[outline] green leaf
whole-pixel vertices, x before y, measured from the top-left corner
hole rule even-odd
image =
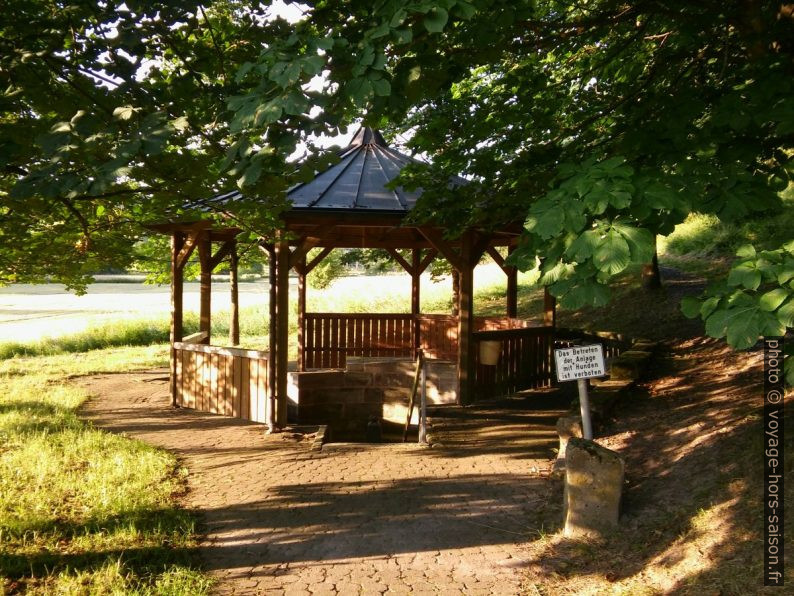
[[[737,249],[736,256],[744,258],[752,258],[756,256],[756,251],[753,245],[746,244],[741,246],[741,247]]]
[[[531,211],[525,225],[526,229],[536,234],[543,239],[547,239],[557,235],[562,231],[564,219],[564,212],[558,205],[545,202],[539,201]]]
[[[728,344],[737,349],[746,349],[751,347],[757,343],[759,337],[762,333],[763,329],[757,313],[748,313],[743,316],[730,317],[726,336]]]
[[[614,230],[610,230],[600,242],[594,252],[593,261],[598,269],[612,275],[619,273],[627,267],[630,261],[630,249],[628,244],[621,234]]]
[[[787,258],[783,264],[778,272],[777,281],[781,285],[786,283],[794,277],[794,260],[789,259]]]
[[[761,310],[769,312],[776,310],[790,295],[790,292],[781,288],[776,288],[762,295],[759,301]]]
[[[588,230],[579,235],[565,252],[578,261],[583,261],[591,257],[600,241],[600,234],[595,230]]]
[[[351,99],[357,107],[365,107],[370,97],[373,93],[373,89],[372,82],[367,78],[358,78],[350,81],[346,87],[346,91]]]
[[[462,0],[458,0],[453,9],[455,13],[459,17],[464,20],[468,20],[472,18],[476,12],[476,8],[471,3]]]
[[[757,306],[753,305],[748,307],[731,308],[726,310],[717,310],[707,319],[705,328],[708,335],[717,338],[726,337],[729,344],[736,349],[745,349],[754,345],[762,331],[763,321]]]
[[[313,76],[321,72],[325,64],[325,57],[317,55],[312,55],[314,56],[309,56],[303,59],[302,67],[304,72],[309,75]]]
[[[648,263],[652,260],[655,250],[655,239],[653,234],[648,230],[644,228],[640,228],[625,224],[619,223],[614,223],[612,227],[618,231],[628,243],[631,251],[631,256],[634,261],[638,263]]]
[[[682,299],[681,304],[681,310],[686,318],[693,319],[699,316],[701,311],[701,301],[695,297],[691,296],[687,296]]]
[[[775,314],[780,322],[787,327],[794,327],[794,298],[790,299],[784,304],[778,308]]]
[[[608,287],[604,285],[596,283],[582,283],[574,286],[561,297],[560,304],[563,308],[575,310],[587,306],[597,307],[602,306],[608,303],[610,296],[610,292]]]
[[[122,121],[130,120],[136,111],[140,109],[128,105],[123,106],[119,106],[113,110],[113,117],[118,120],[124,120]]]
[[[104,214],[106,209],[105,206],[100,204],[96,208],[96,217],[100,217]]]
[[[267,124],[271,124],[279,120],[282,115],[283,109],[277,100],[274,100],[258,106],[254,115],[253,126],[261,126]]]
[[[754,263],[747,262],[738,265],[731,269],[728,278],[728,284],[732,286],[740,286],[753,290],[757,289],[761,282],[762,276],[761,272],[756,268]]]
[[[718,297],[711,297],[704,301],[700,309],[700,317],[704,320],[714,312],[719,305],[721,299]]]
[[[247,186],[250,186],[256,183],[261,174],[262,168],[262,164],[261,160],[255,160],[245,170],[244,174],[238,179],[237,183],[239,188],[242,189]]]
[[[428,12],[423,21],[423,23],[428,32],[433,33],[439,33],[443,30],[447,23],[449,15],[445,9],[438,7],[434,7]]]
[[[391,86],[389,81],[385,79],[381,78],[372,81],[374,91],[376,96],[389,96],[391,93]]]

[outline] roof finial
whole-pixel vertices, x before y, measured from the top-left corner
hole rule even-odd
[[[350,143],[350,146],[370,145],[378,145],[384,147],[388,147],[388,145],[380,132],[376,129],[362,126],[354,135]]]

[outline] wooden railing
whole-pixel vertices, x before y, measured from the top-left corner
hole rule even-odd
[[[413,357],[414,317],[410,314],[393,313],[385,314],[355,313],[350,314],[338,313],[306,313],[304,320],[305,327],[304,334],[303,361],[305,368],[345,368],[347,356],[376,357]]]
[[[453,360],[457,359],[457,339],[458,335],[457,318],[451,315],[421,315],[417,316],[419,327],[419,347],[423,350],[425,357],[432,359]]]
[[[347,356],[414,358],[415,332],[414,324],[418,324],[418,344],[428,359],[457,360],[457,318],[451,315],[421,315],[415,318],[409,314],[376,314],[306,313],[305,318],[303,360],[305,368],[345,368]],[[537,327],[530,321],[512,318],[478,317],[475,321],[474,346],[476,367],[475,392],[479,399],[511,394],[526,389],[548,386],[552,378],[552,354],[554,329],[550,327]],[[496,366],[479,364],[478,341],[500,341],[500,355]]]
[[[268,377],[268,353],[260,351],[218,347],[185,342],[175,342],[173,346],[176,360],[176,404],[183,407],[265,423],[267,419],[267,407],[269,388]]]
[[[478,400],[509,395],[523,390],[549,386],[552,381],[552,352],[554,340],[554,327],[515,327],[510,329],[476,331],[473,335],[475,342],[475,395]],[[499,357],[496,365],[484,365],[480,363],[479,343],[483,341],[496,341],[500,343]]]

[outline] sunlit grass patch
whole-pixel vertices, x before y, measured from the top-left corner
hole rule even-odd
[[[80,594],[203,594],[209,590],[209,580],[196,568],[194,516],[176,506],[174,498],[184,490],[186,472],[171,454],[131,439],[94,429],[76,416],[76,409],[87,396],[81,389],[63,383],[63,375],[85,372],[102,361],[102,351],[85,360],[72,358],[72,367],[65,356],[8,360],[0,371],[0,578],[5,592]],[[155,350],[144,348],[133,363],[150,363],[160,357]]]

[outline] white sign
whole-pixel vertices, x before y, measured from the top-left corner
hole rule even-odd
[[[555,350],[555,358],[557,378],[560,382],[604,376],[606,375],[602,344],[592,344],[594,345],[578,346]]]

